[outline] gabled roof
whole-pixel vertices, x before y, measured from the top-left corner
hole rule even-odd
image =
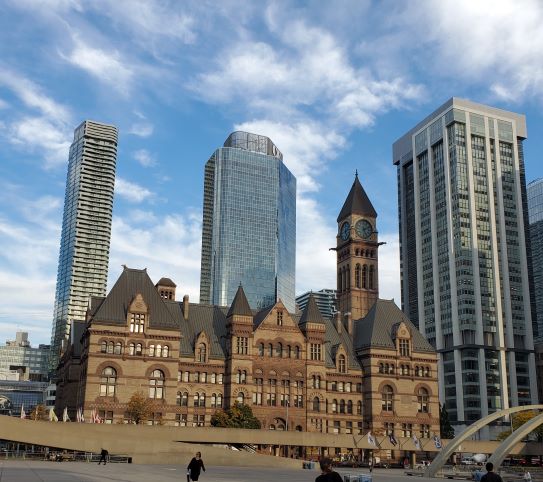
[[[273,309],[275,305],[270,305],[270,306],[263,309],[258,312],[254,315],[253,322],[254,329],[255,329],[260,326],[260,325],[272,310]]]
[[[308,301],[300,319],[299,324],[304,324],[308,322],[319,323],[324,324],[325,322],[316,302],[315,298],[311,292]]]
[[[155,286],[164,286],[173,287],[175,288],[177,286],[170,278],[164,277],[160,279]]]
[[[179,330],[179,323],[167,307],[147,273],[145,269],[141,270],[124,267],[123,271],[119,278],[106,297],[94,313],[93,319],[99,322],[103,322],[117,324],[126,324],[129,306],[137,294],[141,294],[149,310],[149,328],[174,329]]]
[[[413,351],[430,352],[435,352],[435,350],[397,305],[391,300],[378,299],[366,316],[366,317],[355,322],[354,349],[357,350],[370,347],[395,349],[396,346],[393,337],[397,326],[400,322],[404,322],[411,332]]]
[[[354,182],[337,219],[337,223],[352,214],[357,214],[374,218],[376,218],[377,214],[372,204],[364,190],[358,178],[358,174],[356,173]]]
[[[240,283],[237,291],[233,301],[228,312],[227,317],[234,315],[249,316],[253,317],[253,313],[250,307],[243,289]]]

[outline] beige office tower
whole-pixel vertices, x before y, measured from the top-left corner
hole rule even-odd
[[[63,340],[69,337],[70,324],[74,320],[84,320],[90,296],[105,296],[107,281],[117,152],[118,129],[114,126],[86,120],[75,129],[73,142],[70,148],[60,249],[51,343],[50,369],[54,370],[58,362]]]
[[[537,395],[529,281],[530,249],[528,232],[526,188],[524,172],[523,141],[527,138],[525,116],[453,97],[393,144],[393,160],[398,172],[402,298],[403,310],[436,349],[440,357],[440,396],[457,431],[490,413],[511,406],[535,403]],[[495,425],[480,435],[486,437],[506,429]]]

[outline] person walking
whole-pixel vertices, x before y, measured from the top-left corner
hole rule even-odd
[[[107,450],[102,448],[101,451],[101,456],[98,465],[100,465],[103,461],[105,466],[107,461],[108,452]]]
[[[332,469],[332,462],[330,458],[324,457],[319,462],[322,474],[318,476],[315,480],[315,482],[342,482],[342,479],[340,475]]]
[[[482,476],[481,478],[481,482],[503,482],[501,476],[492,471],[494,467],[492,462],[488,462],[487,461],[486,466],[487,473]]]
[[[187,482],[194,481],[199,481],[200,472],[201,470],[206,471],[203,461],[201,458],[201,453],[197,452],[190,462],[187,468]]]
[[[523,478],[525,482],[532,482],[532,478],[530,472],[526,470],[525,471]]]

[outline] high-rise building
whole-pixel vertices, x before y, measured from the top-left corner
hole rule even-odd
[[[202,303],[226,306],[232,302],[241,282],[251,307],[258,309],[273,305],[280,298],[287,309],[294,313],[295,305],[296,186],[296,180],[283,162],[281,153],[268,137],[239,131],[230,134],[223,146],[214,152],[205,167],[200,297]]]
[[[31,347],[28,337],[28,333],[17,331],[15,340],[7,340],[4,346],[0,346],[0,378],[8,379],[11,372],[17,375],[15,378],[19,380],[46,381],[48,377],[48,366],[50,350],[50,346],[41,344],[37,347]]]
[[[393,161],[398,171],[400,242],[403,310],[437,350],[440,356],[440,398],[445,404],[453,425],[459,428],[499,409],[536,402],[537,396],[529,280],[529,244],[526,187],[524,170],[523,141],[527,137],[525,116],[453,97],[393,144]]]
[[[532,310],[532,314],[535,312],[533,323],[534,327],[534,337],[540,340],[543,338],[543,179],[539,178],[529,183],[527,187],[528,209],[532,261],[533,281],[533,287],[532,291],[535,304],[535,309]]]
[[[300,311],[304,311],[308,303],[311,296],[313,297],[323,317],[331,319],[337,310],[337,301],[336,290],[332,289],[323,289],[315,292],[308,291],[296,297],[296,304]]]
[[[117,127],[91,121],[85,121],[74,130],[74,139],[70,149],[58,270],[51,342],[51,354],[50,369],[56,368],[63,341],[69,336],[70,324],[73,320],[84,320],[90,296],[105,296],[107,280],[117,151],[118,133]]]

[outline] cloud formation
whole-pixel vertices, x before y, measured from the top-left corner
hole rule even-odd
[[[124,179],[118,176],[117,176],[115,180],[115,194],[121,197],[125,200],[131,203],[140,203],[153,197],[154,194],[148,189],[142,186]]]

